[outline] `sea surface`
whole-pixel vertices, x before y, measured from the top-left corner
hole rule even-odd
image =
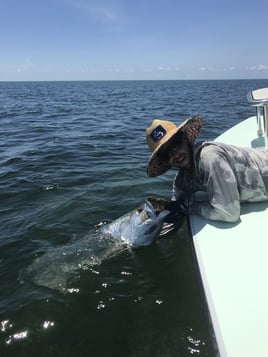
[[[76,262],[79,263],[79,253],[83,253],[85,238],[89,240],[96,227],[138,207],[149,194],[169,199],[175,170],[157,178],[147,178],[146,165],[150,155],[145,138],[145,130],[154,118],[170,120],[178,124],[187,117],[198,114],[203,117],[205,124],[200,136],[201,140],[214,139],[225,130],[256,112],[247,102],[246,96],[249,91],[268,86],[268,80],[217,80],[211,81],[148,81],[0,82],[0,217],[0,356],[55,356],[132,357],[215,356],[215,347],[187,223],[174,234],[143,248],[122,249],[83,267],[77,272],[69,287],[63,292],[34,284],[26,272],[36,259],[47,253],[75,243],[77,250]],[[58,261],[48,260],[48,267],[57,267]]]

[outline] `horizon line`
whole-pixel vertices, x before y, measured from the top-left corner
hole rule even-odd
[[[236,81],[237,80],[268,80],[268,78],[202,78],[204,79],[196,78],[197,79],[191,78],[193,79],[44,79],[38,80],[38,79],[12,80],[1,80],[0,78],[0,83],[9,82],[111,82],[116,81],[120,82],[125,81],[159,81],[157,82],[164,81],[219,81],[232,80]]]

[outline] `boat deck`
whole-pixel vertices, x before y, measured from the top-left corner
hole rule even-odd
[[[190,223],[197,260],[214,330],[219,351],[221,357],[261,357],[268,356],[268,350],[266,346],[268,331],[268,235],[266,231],[266,221],[268,225],[268,202],[261,203],[250,203],[242,205],[240,221],[236,224],[210,221],[198,216],[190,216]],[[216,141],[242,146],[263,146],[263,138],[257,138],[256,129],[256,117],[250,117],[219,136]]]

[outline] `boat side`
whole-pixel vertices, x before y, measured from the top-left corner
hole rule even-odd
[[[268,311],[267,307],[268,289],[268,262],[267,258],[268,246],[268,239],[265,233],[268,216],[268,202],[254,203],[242,204],[240,221],[236,223],[229,223],[209,221],[199,216],[190,216],[190,224],[195,252],[203,286],[205,293],[219,351],[221,357],[263,357],[266,343],[268,327]],[[216,140],[222,142],[239,146],[249,146],[253,147],[262,146],[262,138],[257,136],[256,125],[256,117],[250,117],[219,136]]]

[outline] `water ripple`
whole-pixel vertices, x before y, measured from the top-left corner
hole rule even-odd
[[[189,116],[198,114],[204,117],[205,125],[199,139],[212,139],[241,120],[255,113],[246,101],[246,92],[257,88],[268,86],[268,80],[250,81],[155,81],[119,82],[0,82],[0,149],[0,213],[1,217],[0,252],[0,272],[1,286],[0,311],[1,331],[0,350],[15,355],[27,356],[40,354],[70,356],[78,353],[86,355],[89,350],[99,351],[99,355],[167,356],[190,355],[211,356],[213,350],[192,258],[190,245],[186,230],[175,236],[144,249],[120,252],[96,266],[85,269],[70,285],[64,298],[53,291],[32,286],[27,280],[21,285],[20,271],[26,268],[38,257],[51,250],[80,241],[90,230],[103,222],[114,219],[138,206],[147,195],[153,194],[170,197],[174,171],[155,179],[146,178],[146,164],[150,154],[145,141],[145,130],[154,118],[171,120],[178,124]]]

